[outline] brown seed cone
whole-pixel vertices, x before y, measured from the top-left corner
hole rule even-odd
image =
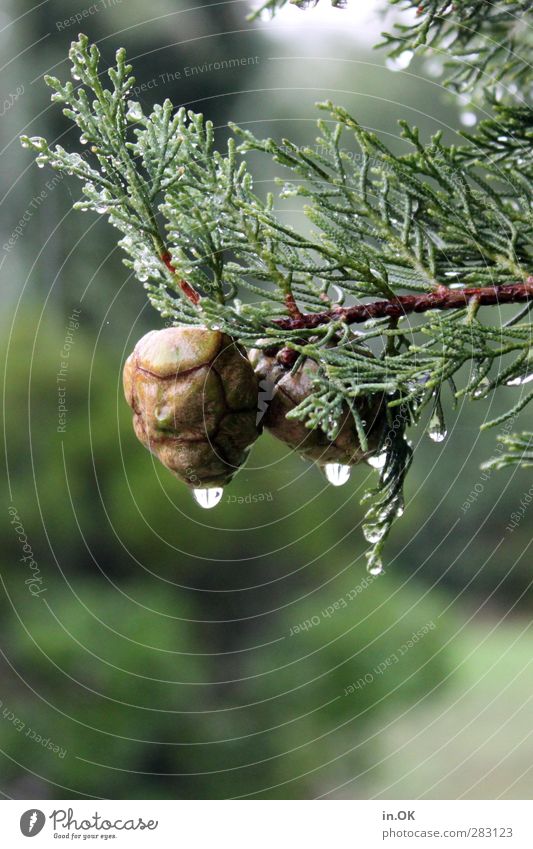
[[[227,484],[247,457],[251,446],[260,432],[256,424],[257,406],[257,379],[243,349],[224,333],[194,326],[184,326],[151,331],[140,340],[125,364],[123,377],[126,400],[134,412],[133,427],[138,438],[174,475],[193,488],[207,488]]]
[[[336,439],[332,442],[320,428],[309,430],[301,420],[287,418],[287,414],[308,397],[313,389],[312,381],[318,370],[318,364],[310,359],[306,359],[303,366],[294,374],[284,365],[279,356],[267,354],[261,349],[252,349],[248,354],[259,381],[259,405],[264,407],[262,423],[272,434],[298,452],[307,459],[323,465],[327,463],[339,463],[353,466],[376,453],[386,422],[385,406],[383,396],[364,397],[357,401],[358,410],[365,425],[368,442],[368,451],[362,451],[353,416],[346,404],[343,408],[340,430]]]

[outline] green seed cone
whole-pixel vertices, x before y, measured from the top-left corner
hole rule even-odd
[[[343,408],[340,429],[335,440],[331,441],[320,428],[310,430],[301,420],[287,418],[287,414],[308,397],[313,389],[313,381],[319,366],[309,358],[294,375],[274,355],[270,356],[260,349],[251,349],[249,356],[259,381],[260,405],[264,407],[262,423],[271,433],[307,459],[322,465],[329,463],[339,463],[345,465],[355,465],[371,456],[377,451],[386,421],[385,404],[382,396],[364,397],[357,401],[357,409],[364,423],[368,442],[368,451],[362,451],[353,416],[347,405]]]
[[[244,351],[228,335],[201,327],[185,326],[151,331],[140,340],[125,364],[123,376],[125,397],[133,412],[133,426],[138,439],[178,478],[193,488],[207,488],[227,484],[245,460],[260,431],[256,425],[257,407],[257,379]]]

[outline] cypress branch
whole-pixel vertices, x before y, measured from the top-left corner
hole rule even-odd
[[[389,528],[403,509],[403,486],[412,458],[406,431],[428,412],[427,433],[438,442],[446,432],[446,386],[453,406],[457,397],[479,400],[507,387],[528,382],[533,372],[531,306],[533,298],[531,111],[524,101],[504,104],[492,94],[493,115],[460,147],[445,146],[439,133],[424,143],[416,128],[400,123],[408,151],[399,157],[343,109],[330,103],[320,105],[331,120],[318,120],[317,148],[300,148],[289,140],[259,139],[237,127],[224,150],[216,149],[213,125],[199,114],[174,107],[168,99],[146,115],[141,105],[129,99],[134,80],[122,48],[105,86],[99,67],[99,50],[82,35],[70,48],[73,83],[46,78],[66,116],[78,126],[84,154],[47,145],[46,139],[22,137],[22,144],[36,151],[37,162],[80,179],[83,186],[76,208],[104,214],[120,232],[125,261],[145,287],[151,303],[169,323],[216,326],[246,347],[274,348],[288,368],[298,369],[307,357],[318,364],[311,393],[290,415],[327,434],[336,433],[338,410],[352,409],[362,445],[367,438],[357,405],[362,396],[386,397],[390,431],[380,450],[378,486],[369,492],[365,534],[370,545],[369,568],[377,570]],[[484,2],[466,3],[457,15],[433,0],[425,0],[420,22],[404,31],[392,51],[414,44],[435,46],[461,24],[449,51],[459,59],[465,46],[473,47],[529,4],[510,1],[500,13],[483,16]],[[246,159],[248,151],[259,151],[288,172],[277,197],[257,195]],[[282,223],[275,205],[295,196],[303,198],[310,227],[301,232]],[[457,87],[475,82],[500,55],[480,48],[474,72],[457,77]],[[512,436],[499,464],[531,460],[523,438]],[[498,70],[500,81],[508,74],[516,87],[527,84],[529,72],[511,60]],[[489,323],[487,307],[518,306],[503,322]],[[533,399],[533,392],[511,405],[494,424],[512,418]],[[466,363],[470,367],[461,387],[458,379]],[[515,55],[515,31],[508,48]]]

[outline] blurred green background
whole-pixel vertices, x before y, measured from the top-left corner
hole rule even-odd
[[[291,7],[273,22],[247,23],[245,2],[190,5],[169,0],[101,0],[93,5],[54,0],[38,3],[0,2],[2,72],[0,256],[5,486],[0,555],[0,791],[6,798],[494,798],[529,798],[533,792],[531,728],[530,519],[527,514],[512,533],[506,528],[532,482],[525,472],[481,474],[478,464],[493,452],[496,434],[479,437],[479,423],[503,409],[502,399],[459,408],[449,415],[449,438],[438,447],[414,431],[415,459],[407,490],[407,508],[388,544],[386,574],[373,580],[365,574],[360,497],[374,470],[357,468],[345,488],[329,488],[319,472],[264,435],[218,508],[207,513],[136,441],[121,390],[121,365],[140,335],[162,324],[124,265],[107,222],[71,212],[81,187],[38,168],[17,141],[21,131],[78,145],[60,111],[52,107],[41,75],[48,71],[65,78],[67,46],[80,29],[98,42],[107,64],[120,44],[127,47],[146,106],[165,97],[207,113],[221,132],[231,119],[263,135],[289,136],[298,143],[313,143],[316,99],[334,98],[400,150],[397,119],[418,123],[425,135],[441,128],[450,142],[477,110],[451,100],[439,84],[439,60],[392,69],[372,47],[384,25],[371,2],[355,3],[345,12],[321,6],[304,14]],[[65,429],[58,433],[58,375],[68,332]],[[259,190],[269,187],[275,172],[264,161],[252,160]],[[209,69],[209,64],[231,59],[232,68]],[[73,313],[79,326],[66,330]],[[81,25],[67,19],[82,14]]]

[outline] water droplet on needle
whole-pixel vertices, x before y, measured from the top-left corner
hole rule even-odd
[[[428,430],[428,435],[430,439],[436,443],[440,443],[440,442],[444,441],[447,435],[447,431],[443,430],[438,427]]]
[[[363,528],[363,534],[367,542],[373,544],[377,543],[381,541],[385,535],[387,531],[387,525],[368,525]]]
[[[427,427],[427,434],[432,441],[436,443],[440,443],[444,441],[447,435],[447,429],[444,420],[440,403],[434,412]]]
[[[413,51],[409,50],[405,50],[393,58],[387,58],[385,64],[388,69],[395,72],[407,69],[414,55]]]
[[[223,495],[223,488],[219,487],[213,487],[215,488],[199,489],[193,489],[193,495],[197,503],[204,509],[210,509],[216,506],[220,501]]]
[[[533,380],[533,372],[532,374],[524,375],[508,380],[506,384],[508,386],[518,386],[523,385]]]
[[[381,470],[384,468],[386,461],[386,452],[384,452],[377,456],[369,457],[367,460],[368,464],[372,466],[374,469]]]
[[[380,556],[370,552],[367,556],[367,570],[371,575],[376,576],[380,575],[383,571],[383,563]]]

